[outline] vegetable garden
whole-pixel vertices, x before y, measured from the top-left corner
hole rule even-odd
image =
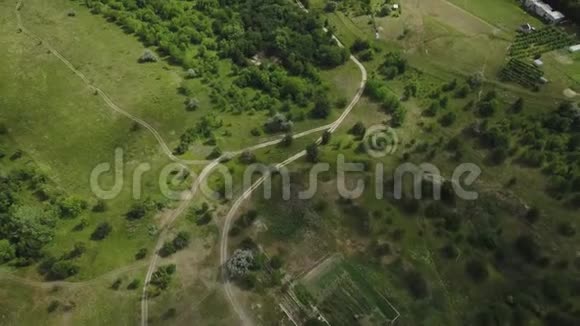
[[[384,325],[396,317],[396,312],[383,296],[383,295],[366,282],[364,272],[353,265],[341,259],[334,262],[334,265],[312,279],[303,282],[305,286],[316,301],[315,305],[319,308],[322,314],[331,325],[352,325],[357,319],[361,324],[374,325]]]
[[[563,48],[572,44],[574,39],[569,35],[554,26],[549,26],[528,34],[522,33],[519,34],[510,48],[509,56],[513,58],[525,58],[540,55],[544,53]]]
[[[516,82],[526,87],[532,88],[536,88],[544,74],[541,70],[532,64],[531,64],[519,59],[512,58],[508,63],[502,70],[499,77],[503,81],[509,81]]]

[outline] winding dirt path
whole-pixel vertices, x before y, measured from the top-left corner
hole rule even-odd
[[[195,196],[201,184],[224,157],[230,157],[238,155],[245,151],[253,151],[278,144],[282,142],[283,136],[279,138],[249,147],[235,152],[227,153],[206,165],[193,184],[188,195],[172,213],[170,218],[161,231],[155,246],[155,251],[149,264],[142,293],[141,306],[141,325],[146,326],[148,322],[148,299],[146,294],[147,286],[157,265],[158,257],[157,253],[162,246],[168,235],[168,231],[175,220],[188,208]],[[91,89],[100,96],[110,109],[128,118],[148,130],[156,139],[163,152],[169,159],[182,165],[200,162],[183,160],[175,156],[165,141],[157,130],[147,122],[120,108],[106,93],[95,85],[67,59],[47,42],[29,30],[23,25],[20,10],[23,4],[23,0],[18,0],[15,10],[19,31],[40,42],[71,71]],[[367,79],[367,73],[365,67],[352,55],[350,59],[359,67],[362,76],[360,86],[352,101],[337,120],[330,124],[301,132],[293,136],[295,139],[326,130],[333,132],[340,126],[361,98]],[[89,281],[79,282],[41,282],[24,279],[5,272],[2,278],[32,286],[41,287],[47,287],[57,285],[82,286],[98,282],[99,280],[140,268],[146,264],[140,263],[126,266],[102,275]],[[227,261],[228,233],[234,216],[242,203],[265,181],[267,176],[263,176],[259,179],[236,200],[226,217],[222,233],[220,252],[220,261],[223,265]],[[227,298],[244,325],[252,324],[232,294],[230,283],[225,279],[225,286]],[[297,153],[275,167],[281,168],[297,160],[305,155],[304,150]],[[341,47],[345,47],[333,34],[332,39]],[[304,12],[309,12],[298,0],[297,3]]]
[[[235,216],[242,203],[249,198],[254,191],[270,176],[263,175],[235,201],[225,218],[224,226],[221,233],[220,252],[220,265],[224,267],[228,259],[228,234]],[[358,66],[361,73],[361,82],[358,90],[351,102],[338,119],[329,126],[328,131],[332,133],[340,126],[359,101],[364,91],[367,80],[367,72],[365,68],[352,54],[349,59]],[[222,274],[226,296],[234,311],[244,326],[253,324],[251,320],[247,315],[233,293],[232,286],[227,277],[226,272]],[[301,158],[306,154],[305,149],[292,156],[283,162],[276,165],[277,169],[284,167]],[[308,11],[299,0],[295,1],[301,9],[307,13]],[[340,47],[345,47],[334,35],[332,37]],[[320,143],[320,137],[316,143]]]

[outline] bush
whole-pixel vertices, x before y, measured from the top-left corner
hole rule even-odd
[[[111,285],[111,289],[116,290],[118,290],[119,289],[121,284],[122,284],[122,280],[119,278],[117,279],[116,279],[114,283]]]
[[[197,99],[193,98],[189,98],[186,102],[186,110],[189,111],[195,111],[198,107],[199,103]]]
[[[331,13],[335,11],[336,11],[338,4],[334,1],[328,1],[325,6],[324,9],[326,12]]]
[[[257,137],[261,136],[261,131],[257,128],[252,128],[250,132],[252,136]]]
[[[4,239],[0,240],[0,264],[7,262],[15,258],[15,249],[10,243],[8,240]]]
[[[426,298],[429,294],[429,289],[428,284],[424,277],[417,271],[410,271],[406,273],[404,278],[405,282],[410,293],[415,299],[421,299]]]
[[[131,220],[135,220],[143,218],[147,213],[147,208],[144,203],[135,203],[130,210],[126,215],[127,218]]]
[[[167,257],[171,255],[177,251],[172,241],[166,241],[162,247],[159,251],[159,255],[162,257]]]
[[[281,268],[282,266],[282,261],[280,256],[276,255],[275,257],[274,255],[270,261],[270,266],[274,269],[276,270]]]
[[[321,145],[325,145],[329,143],[332,135],[330,131],[326,130],[327,131],[324,131],[321,137]]]
[[[147,48],[139,59],[139,63],[146,63],[153,62],[157,62],[158,60],[157,56],[150,50],[148,49]]]
[[[92,234],[91,235],[91,240],[99,241],[104,239],[109,235],[112,230],[112,226],[107,222],[102,222],[104,223],[99,224]]]
[[[244,164],[246,164],[248,165],[256,162],[256,155],[249,151],[244,151],[240,156],[239,161]]]
[[[100,198],[94,206],[93,205],[92,211],[95,212],[105,212],[107,209],[107,205],[105,201],[101,199]]]
[[[487,280],[489,276],[489,272],[485,263],[474,259],[467,262],[465,268],[468,275],[472,280],[479,283]]]
[[[77,274],[80,268],[69,261],[56,261],[50,268],[50,270],[47,276],[48,280],[62,280]]]
[[[441,116],[440,122],[442,126],[447,127],[453,124],[456,120],[456,114],[453,112],[447,112],[442,118]]]
[[[138,250],[138,251],[135,255],[135,259],[138,260],[144,259],[147,255],[148,251],[146,248],[142,248]]]
[[[538,261],[541,255],[541,247],[534,238],[530,235],[521,235],[516,239],[515,243],[515,247],[519,254],[529,263],[534,263]]]
[[[309,145],[308,145],[306,149],[306,157],[309,162],[314,163],[318,163],[319,159],[319,155],[318,146],[314,143]]]
[[[284,147],[290,147],[292,145],[293,141],[293,136],[290,134],[288,134],[284,136],[280,144]]]
[[[137,289],[140,285],[140,280],[138,279],[134,279],[133,281],[128,284],[127,289],[132,290]]]
[[[56,300],[54,300],[50,302],[47,308],[47,312],[50,313],[54,312],[60,306],[60,302]]]

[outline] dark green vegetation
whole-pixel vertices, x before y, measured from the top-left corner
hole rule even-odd
[[[518,37],[515,30],[529,18],[511,1],[493,0],[488,3],[465,1],[466,8],[480,8],[470,13],[441,0],[428,0],[417,5],[402,3],[405,29],[399,39],[383,38],[398,27],[394,13],[383,19],[367,16],[384,4],[375,2],[342,1],[330,6],[327,1],[311,1],[310,8],[325,13],[323,17],[357,57],[364,61],[370,76],[360,110],[324,144],[307,146],[307,157],[294,168],[298,171],[292,182],[295,191],[307,189],[310,181],[303,177],[314,162],[330,163],[331,171],[318,175],[318,194],[310,200],[299,200],[293,191],[288,201],[281,198],[280,179],[275,176],[272,200],[255,200],[258,216],[252,227],[240,228],[237,240],[250,235],[270,255],[280,256],[286,262],[282,270],[299,277],[300,281],[266,292],[291,307],[286,296],[297,297],[300,313],[292,314],[301,321],[316,324],[318,314],[308,307],[313,303],[321,315],[333,324],[382,324],[396,315],[379,308],[381,295],[402,314],[397,323],[403,325],[577,325],[580,321],[580,261],[577,256],[577,231],[579,158],[580,114],[577,103],[562,96],[562,85],[578,90],[573,82],[550,84],[539,88],[542,70],[531,64],[538,55],[567,57],[566,51],[556,51],[575,41],[555,27],[540,28],[536,35]],[[394,168],[403,163],[434,163],[441,171],[442,179],[424,178],[421,183],[422,199],[416,199],[410,176],[404,179],[403,199],[395,198]],[[366,156],[363,134],[376,124],[394,126],[400,140],[396,153],[377,159]],[[347,174],[347,186],[364,179],[366,187],[363,196],[348,200],[337,193],[338,175],[332,170],[339,154],[347,156],[347,161],[361,163],[365,171]],[[482,176],[469,188],[478,192],[477,200],[465,200],[455,194],[450,177],[460,163],[474,163],[482,169]],[[363,275],[360,283],[342,267],[327,267],[335,252],[342,254],[351,269]],[[385,178],[377,179],[373,173],[378,162],[385,164]],[[441,200],[433,199],[433,183],[441,185]],[[497,76],[507,66],[502,74],[521,85],[507,84]],[[386,26],[376,41],[375,27]],[[545,75],[551,79],[560,77],[547,69]],[[376,199],[376,188],[384,190],[382,199]],[[326,281],[317,279],[317,275],[334,275]],[[519,44],[519,48],[508,50],[509,43]],[[421,14],[423,25],[413,25]],[[371,292],[364,288],[365,282],[372,284]],[[480,17],[496,17],[483,23]],[[486,53],[478,58],[477,51]]]
[[[170,62],[188,69],[187,77],[199,78],[207,85],[211,103],[217,111],[239,114],[243,112],[252,114],[257,111],[265,111],[275,119],[275,113],[290,124],[285,128],[272,128],[267,122],[264,127],[266,132],[284,132],[289,130],[293,121],[302,121],[308,116],[319,120],[328,117],[330,107],[327,92],[319,76],[318,69],[332,68],[342,64],[348,59],[348,51],[338,47],[328,34],[323,31],[321,23],[313,15],[305,15],[292,3],[284,0],[270,1],[204,1],[195,3],[187,1],[99,1],[93,0],[86,3],[94,14],[100,14],[119,25],[128,33],[134,34],[147,46],[154,46],[159,54]],[[182,135],[180,144],[175,150],[176,154],[183,155],[194,141],[199,140],[206,144],[215,145],[216,131],[223,126],[221,120],[214,116],[204,117],[195,128],[190,128]],[[188,110],[195,110],[199,105],[187,80],[179,90],[189,98],[186,102]],[[259,135],[257,130],[251,134]]]

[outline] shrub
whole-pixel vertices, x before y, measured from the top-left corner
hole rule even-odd
[[[177,251],[172,241],[166,241],[162,247],[159,251],[159,255],[162,257],[167,257],[171,255]]]
[[[365,134],[366,132],[366,128],[363,123],[359,121],[353,126],[349,132],[353,135],[362,138]]]
[[[369,49],[370,47],[370,42],[366,40],[364,40],[360,38],[356,38],[352,45],[350,49],[351,49],[352,52],[358,52]]]
[[[158,60],[157,56],[150,50],[148,49],[147,48],[139,59],[139,63],[146,63],[153,62],[157,62]]]
[[[101,199],[100,198],[94,206],[93,205],[92,211],[95,212],[105,212],[107,209],[107,205],[105,201]]]
[[[321,145],[325,145],[329,143],[332,135],[330,132],[331,131],[325,130],[327,131],[324,131],[321,137]]]
[[[456,120],[456,114],[453,112],[447,112],[442,118],[441,116],[440,122],[442,126],[446,127],[452,125]]]
[[[77,274],[80,268],[69,261],[56,261],[50,268],[47,278],[50,280],[62,280]]]
[[[199,103],[197,99],[193,98],[189,98],[186,102],[186,110],[189,111],[195,111],[198,107]]]
[[[102,222],[104,223],[99,224],[92,234],[91,235],[91,240],[99,241],[104,239],[109,235],[112,230],[112,226],[107,222]]]
[[[240,156],[239,161],[244,164],[251,164],[256,162],[256,155],[253,153],[249,151],[244,151]]]
[[[290,147],[292,145],[293,141],[293,136],[290,134],[288,134],[284,136],[280,144],[284,147]]]
[[[261,136],[261,131],[257,128],[252,128],[250,132],[252,136],[258,137]]]
[[[270,266],[274,269],[276,270],[281,268],[282,264],[282,261],[280,256],[276,255],[275,257],[274,255],[270,261]]]
[[[324,9],[325,11],[329,13],[334,12],[337,8],[338,4],[334,1],[328,1],[325,6]]]
[[[133,281],[128,284],[127,289],[132,290],[137,289],[140,285],[140,280],[138,279],[134,279]]]
[[[253,267],[254,269],[255,259],[253,253],[249,250],[245,250],[237,249],[232,256],[228,261],[226,265],[229,276],[236,279],[240,279],[248,274]]]
[[[140,248],[135,255],[135,259],[138,260],[140,260],[146,257],[147,255],[148,250],[145,248]]]
[[[417,271],[410,271],[405,274],[404,280],[411,295],[416,299],[421,299],[426,298],[429,294],[429,289],[428,284],[424,277]]]
[[[132,207],[128,213],[126,215],[127,218],[131,220],[135,220],[143,218],[147,213],[147,208],[144,203],[138,202],[140,203],[134,203]]]
[[[47,312],[50,313],[54,312],[60,306],[60,302],[56,300],[54,300],[50,302],[47,308]]]
[[[111,289],[116,290],[118,290],[119,289],[121,284],[122,284],[122,280],[119,278],[117,279],[116,279],[114,283],[111,285]]]
[[[187,70],[186,74],[186,78],[191,79],[198,77],[198,74],[196,70],[190,68],[190,69]]]
[[[309,162],[313,163],[317,163],[319,160],[319,155],[318,146],[314,143],[309,145],[308,145],[306,149],[306,157]]]
[[[487,268],[486,264],[478,260],[473,259],[467,262],[465,268],[467,273],[472,280],[479,283],[484,281],[488,279],[489,275],[489,272]]]

